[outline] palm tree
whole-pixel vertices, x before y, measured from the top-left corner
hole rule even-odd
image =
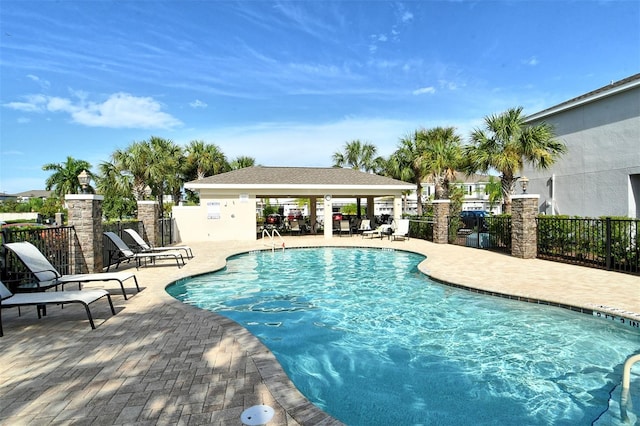
[[[232,161],[231,160],[230,166],[231,170],[237,170],[243,168],[251,167],[255,166],[255,158],[247,156],[238,156],[237,158]]]
[[[423,138],[424,152],[422,159],[436,187],[436,199],[448,198],[449,194],[449,187],[451,182],[455,177],[456,169],[460,166],[462,155],[461,140],[460,136],[455,133],[455,128],[451,127],[437,127],[428,130],[416,133],[416,137]]]
[[[134,142],[123,150],[117,149],[112,155],[112,159],[116,169],[121,173],[129,176],[134,197],[138,201],[145,199],[149,185],[150,178],[151,150],[149,144],[145,141],[141,142]]]
[[[469,173],[481,172],[486,174],[492,169],[497,170],[500,174],[505,213],[511,213],[511,196],[525,162],[539,169],[548,169],[562,154],[566,153],[566,147],[562,142],[555,140],[553,127],[545,123],[534,125],[526,125],[522,113],[522,107],[516,107],[499,114],[485,117],[485,129],[475,129],[471,135],[471,144],[465,147],[466,161],[465,170]]]
[[[122,173],[118,169],[115,164],[108,162],[102,162],[98,167],[99,173],[96,177],[96,187],[99,193],[104,194],[103,213],[108,219],[113,218],[123,219],[125,216],[129,216],[134,213],[136,206],[135,198],[132,189],[132,180],[130,175]]]
[[[377,149],[374,144],[364,143],[359,140],[354,140],[345,144],[344,152],[334,152],[333,157],[334,167],[342,167],[347,166],[355,170],[360,170],[366,172],[376,172],[381,161],[376,155]],[[361,217],[361,200],[357,197],[356,209],[357,207],[357,217]]]
[[[213,144],[208,144],[200,140],[194,140],[189,143],[186,148],[186,159],[188,171],[187,178],[202,179],[207,176],[215,175],[229,170],[230,168],[225,155],[217,145]]]
[[[387,163],[386,174],[391,177],[408,182],[412,182],[416,184],[417,206],[417,213],[420,217],[423,213],[422,202],[422,183],[425,177],[429,175],[430,171],[425,161],[426,153],[426,138],[424,134],[426,130],[416,130],[413,135],[408,135],[400,140],[399,148],[392,154]]]
[[[93,176],[90,170],[91,164],[83,160],[77,160],[69,155],[64,163],[48,163],[42,166],[43,171],[54,171],[45,181],[46,186],[46,190],[53,190],[53,192],[58,198],[63,199],[65,194],[76,194],[82,189],[78,177],[78,176],[84,169],[93,179]],[[90,186],[88,190],[93,191]]]

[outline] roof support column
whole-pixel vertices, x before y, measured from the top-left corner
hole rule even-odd
[[[329,239],[333,238],[333,224],[332,217],[333,219],[332,199],[332,195],[328,194],[324,196],[324,235],[325,239]]]
[[[396,222],[400,219],[402,218],[402,196],[400,195],[395,195],[393,201],[393,218]]]
[[[317,215],[317,198],[314,196],[310,196],[309,201],[309,213],[310,221],[309,225],[312,233],[316,233]]]
[[[367,199],[367,217],[370,221],[371,227],[373,230],[375,227],[375,210],[374,197],[372,196],[368,196]]]

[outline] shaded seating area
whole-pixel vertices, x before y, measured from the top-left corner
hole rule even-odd
[[[52,287],[61,286],[64,291],[64,284],[77,283],[80,290],[83,283],[116,281],[120,285],[124,298],[127,299],[127,296],[124,285],[124,281],[133,279],[138,293],[140,290],[136,276],[130,272],[104,273],[74,274],[64,275],[59,272],[55,268],[38,248],[29,242],[23,241],[24,242],[6,243],[4,247],[13,252],[35,278],[36,281],[30,285],[26,285],[18,286],[17,289],[21,291],[42,291]]]
[[[180,250],[185,252],[185,256],[189,259],[193,258],[193,254],[192,249],[188,246],[175,246],[155,247],[146,242],[143,238],[138,232],[133,229],[123,229],[132,239],[138,247],[138,252],[155,252],[171,250]]]
[[[351,235],[352,237],[352,231],[350,221],[346,219],[344,219],[340,221],[339,227],[337,231],[340,237],[344,233],[348,233],[350,237]]]
[[[0,281],[0,337],[3,336],[2,317],[1,313],[2,309],[14,307],[33,306],[37,306],[38,318],[42,318],[43,307],[52,304],[57,304],[61,305],[75,303],[82,304],[85,308],[90,325],[92,329],[96,329],[89,306],[92,303],[104,297],[107,298],[112,314],[116,314],[109,292],[105,290],[97,289],[81,291],[47,291],[31,293],[20,293],[14,294]]]
[[[362,238],[370,238],[379,237],[382,239],[384,235],[389,235],[392,229],[392,225],[386,224],[382,224],[375,228],[375,229],[363,231],[362,234]]]
[[[183,256],[181,252],[177,250],[156,251],[148,252],[136,252],[129,247],[118,235],[112,232],[103,232],[104,236],[110,241],[116,249],[109,249],[108,256],[108,261],[107,272],[114,263],[117,270],[121,262],[135,260],[137,269],[142,265],[142,261],[150,261],[155,264],[155,260],[164,260],[171,259],[175,260],[178,268],[186,264]]]

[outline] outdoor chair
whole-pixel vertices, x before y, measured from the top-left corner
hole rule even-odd
[[[397,239],[409,239],[409,219],[399,219],[393,232],[390,237],[394,242]]]
[[[142,264],[142,260],[149,260],[155,263],[155,260],[160,259],[174,259],[178,267],[184,266],[185,262],[181,252],[176,250],[172,250],[153,252],[135,252],[116,234],[112,232],[104,232],[104,236],[108,238],[112,242],[116,249],[110,249],[108,255],[108,263],[107,272],[115,261],[116,266],[114,267],[117,269],[121,262],[123,261],[136,260],[136,267],[139,268]]]
[[[79,291],[47,291],[31,293],[21,293],[13,294],[0,280],[0,337],[3,336],[3,331],[1,313],[2,309],[13,307],[30,306],[37,306],[38,318],[42,317],[42,311],[41,307],[51,304],[63,304],[78,303],[82,304],[85,308],[90,325],[92,329],[96,329],[89,306],[90,304],[103,297],[107,298],[112,314],[116,314],[109,292],[105,290],[98,289]]]
[[[370,231],[371,230],[370,223],[371,222],[370,219],[363,219],[360,223],[358,230],[361,234],[362,233],[366,231]]]
[[[297,233],[302,236],[302,229],[300,225],[300,221],[298,220],[291,220],[289,223],[289,231],[290,235],[294,235],[292,234]]]
[[[350,222],[349,220],[341,220],[340,222],[340,226],[338,232],[339,232],[339,236],[342,236],[342,233],[348,233],[350,237],[351,235],[352,237],[352,232]]]
[[[59,273],[39,249],[29,242],[23,242],[7,243],[3,246],[14,253],[36,279],[35,283],[18,286],[17,289],[27,291],[42,291],[48,289],[46,288],[61,286],[64,291],[64,284],[77,283],[80,290],[83,284],[93,282],[98,282],[117,281],[120,285],[124,298],[127,299],[127,296],[124,285],[124,281],[133,278],[137,291],[140,291],[136,276],[130,272],[104,273],[74,274],[64,275]]]
[[[364,231],[362,233],[362,238],[369,237],[367,238],[379,237],[382,239],[384,235],[389,235],[392,228],[392,225],[387,224],[383,224],[372,230]]]
[[[130,236],[139,248],[141,252],[158,252],[170,250],[183,250],[188,259],[194,258],[193,257],[192,249],[188,246],[174,246],[156,247],[151,245],[146,242],[138,232],[133,229],[124,229],[124,233],[125,232]]]

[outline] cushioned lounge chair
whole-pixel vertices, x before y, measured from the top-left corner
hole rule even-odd
[[[371,222],[370,219],[363,219],[360,223],[358,230],[361,234],[362,233],[366,231],[371,231],[370,222]]]
[[[162,259],[174,259],[178,267],[184,266],[185,262],[181,252],[176,250],[171,250],[155,252],[135,252],[116,234],[112,232],[104,232],[104,236],[108,238],[116,248],[109,251],[107,272],[114,261],[117,268],[122,261],[136,260],[137,268],[141,266],[143,260],[149,260],[155,263],[155,260]]]
[[[133,229],[123,229],[133,240],[139,248],[141,252],[157,252],[171,250],[180,250],[184,251],[187,258],[189,259],[193,258],[192,249],[188,246],[174,246],[156,247],[151,245],[146,242],[138,232]]]
[[[6,308],[28,306],[37,306],[38,316],[41,319],[41,306],[52,304],[61,304],[80,303],[85,307],[87,315],[91,328],[95,330],[95,326],[89,305],[102,297],[107,297],[112,314],[115,315],[115,310],[109,293],[105,290],[98,289],[79,291],[48,291],[29,293],[11,293],[4,284],[0,281],[0,337],[3,336],[1,310]]]
[[[410,223],[408,219],[400,219],[397,223],[393,233],[391,236],[392,240],[401,239],[409,239],[409,223]]]
[[[20,289],[32,291],[40,291],[52,287],[60,285],[64,291],[64,284],[77,283],[80,289],[83,283],[117,281],[120,285],[124,298],[127,299],[127,296],[124,285],[124,281],[133,279],[138,293],[140,290],[136,276],[130,272],[104,273],[76,274],[61,275],[42,253],[39,249],[29,242],[4,243],[6,248],[13,252],[33,275],[37,281],[31,287],[17,287]]]
[[[344,233],[348,233],[350,237],[352,234],[352,232],[350,222],[349,220],[341,220],[340,223],[339,231],[339,236],[341,236],[343,232]]]

